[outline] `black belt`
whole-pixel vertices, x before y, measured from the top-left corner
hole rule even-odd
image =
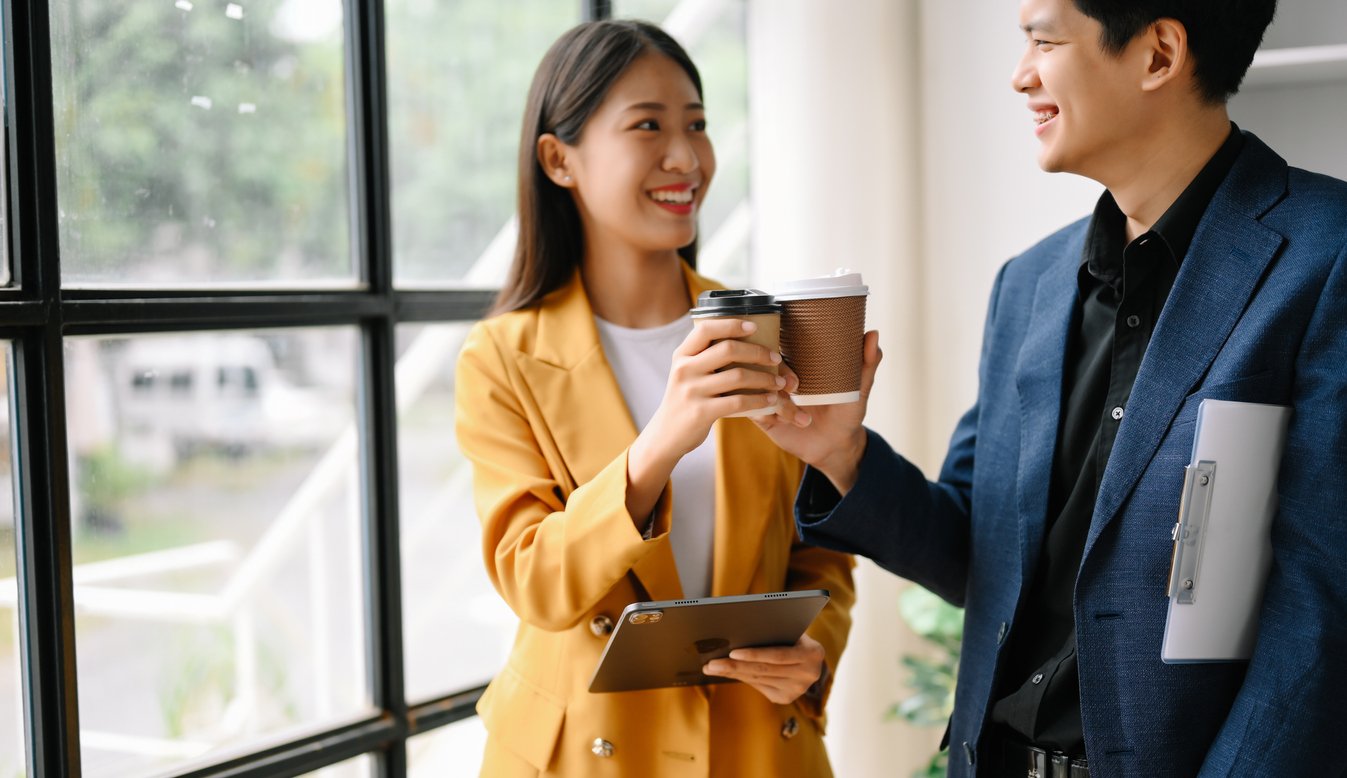
[[[1048,750],[1003,739],[1001,746],[1001,774],[1007,778],[1088,778],[1089,772],[1086,760],[1082,758],[1074,758],[1061,752]]]

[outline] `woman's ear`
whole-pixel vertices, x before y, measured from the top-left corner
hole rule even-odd
[[[545,133],[538,137],[536,148],[536,156],[542,169],[549,179],[558,186],[565,188],[573,188],[574,181],[569,168],[568,156],[571,149],[552,133]]]
[[[1165,17],[1155,21],[1146,34],[1147,54],[1149,58],[1147,71],[1142,84],[1143,91],[1154,92],[1184,74],[1189,80],[1194,76],[1189,71],[1189,49],[1186,29],[1182,23],[1175,19]]]

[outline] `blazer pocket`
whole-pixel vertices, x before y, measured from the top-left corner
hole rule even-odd
[[[1272,369],[1264,369],[1251,374],[1200,386],[1186,396],[1171,422],[1170,434],[1188,435],[1187,429],[1195,423],[1198,409],[1202,400],[1209,399],[1269,403],[1278,402],[1272,395],[1276,376]]]
[[[566,705],[558,698],[529,681],[507,665],[490,684],[477,704],[477,711],[488,732],[501,743],[540,771],[545,771],[550,763],[565,716]]]
[[[1270,369],[1264,369],[1251,374],[1210,384],[1202,384],[1187,396],[1186,401],[1192,401],[1204,399],[1237,400],[1256,402],[1266,402],[1260,391],[1266,391],[1273,384],[1274,372]]]

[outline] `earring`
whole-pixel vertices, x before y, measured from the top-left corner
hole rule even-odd
[[[572,180],[570,175],[564,175],[563,180],[568,182]]]

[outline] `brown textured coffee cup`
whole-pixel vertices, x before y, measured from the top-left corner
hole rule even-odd
[[[784,360],[797,376],[799,384],[791,399],[798,405],[803,406],[857,402],[860,398],[861,375],[866,303],[869,288],[862,284],[860,273],[839,273],[832,276],[798,281],[782,285],[775,295],[782,306],[781,349]]]
[[[712,318],[732,318],[752,322],[757,325],[755,330],[735,339],[760,345],[772,351],[780,351],[781,314],[780,309],[771,296],[756,290],[716,290],[702,294],[691,314],[694,320]],[[777,365],[732,363],[723,369],[739,367],[776,375],[780,371]],[[776,406],[775,402],[768,407],[731,414],[730,417],[750,417],[767,415],[774,412]],[[736,390],[727,394],[761,394],[766,392],[750,390]]]

